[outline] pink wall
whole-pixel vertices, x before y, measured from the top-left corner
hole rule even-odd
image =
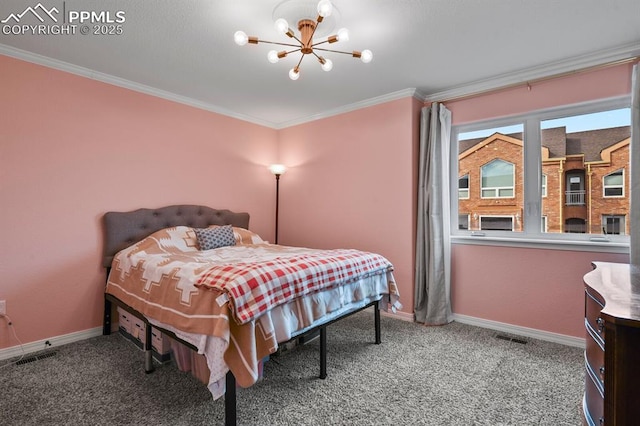
[[[281,179],[281,203],[280,244],[325,248],[347,247],[376,252],[384,255],[393,263],[405,314],[410,315],[413,311],[413,289],[416,174],[416,159],[420,102],[410,97],[281,130],[279,136],[281,161],[291,168]]]
[[[582,276],[591,270],[591,261],[597,260],[619,262],[629,262],[629,255],[585,252],[465,245],[454,244],[452,250],[452,306],[454,313],[573,336],[584,337],[584,300]],[[466,99],[445,103],[451,111],[454,125],[522,113],[539,109],[630,94],[632,65],[622,65],[533,84],[530,91],[524,86]]]
[[[21,340],[25,343],[93,328],[101,324],[104,272],[100,265],[102,239],[100,219],[104,212],[186,203],[250,212],[252,228],[266,238],[273,239],[274,187],[267,165],[276,160],[278,133],[274,130],[0,55],[2,101],[0,109],[0,227],[2,238],[0,249],[0,299],[7,299],[7,311]],[[0,348],[15,345],[4,321],[0,321]]]
[[[0,250],[0,299],[4,299],[21,339],[25,343],[100,326],[104,272],[100,266],[101,242],[100,216],[106,211],[189,203],[250,212],[252,229],[268,239],[273,239],[274,181],[265,167],[276,160],[290,167],[281,180],[280,243],[322,248],[351,247],[380,252],[394,263],[404,309],[401,314],[411,319],[413,308],[414,247],[419,115],[422,103],[410,97],[277,131],[58,71],[0,56],[2,103],[0,107],[0,228],[2,235]],[[629,256],[592,253],[462,245],[453,245],[452,302],[455,313],[582,337],[582,275],[590,269],[590,260],[626,261]],[[531,92],[519,87],[488,95],[448,103],[455,124],[553,106],[630,93],[630,66],[622,66],[533,85]],[[16,345],[0,321],[0,348]]]
[[[632,64],[625,64],[548,80],[530,84],[530,88],[525,84],[515,87],[482,95],[444,103],[452,111],[452,119],[453,125],[457,125],[494,118],[516,115],[536,110],[591,101],[625,95],[629,95],[631,91],[631,77]]]
[[[584,337],[584,289],[582,277],[591,270],[591,261],[629,262],[629,255],[523,248],[495,247],[454,244],[452,252],[452,284],[451,295],[453,313],[572,336]]]

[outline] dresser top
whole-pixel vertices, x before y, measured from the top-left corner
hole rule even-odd
[[[604,307],[602,310],[602,314],[612,321],[618,323],[623,323],[629,326],[640,327],[640,283],[634,269],[634,275],[632,276],[631,269],[629,264],[603,262],[593,262],[594,270],[588,273],[584,277],[584,281],[586,285],[598,293],[602,298],[604,302]]]

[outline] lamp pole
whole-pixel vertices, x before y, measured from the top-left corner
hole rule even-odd
[[[277,173],[279,174],[275,174],[276,180],[276,199],[275,220],[275,244],[278,244],[278,236],[279,214],[279,182],[280,176],[281,174]]]
[[[269,168],[272,174],[274,174],[276,178],[276,199],[275,222],[275,244],[278,244],[278,239],[279,217],[279,184],[280,176],[286,171],[286,167],[281,164],[272,164]]]

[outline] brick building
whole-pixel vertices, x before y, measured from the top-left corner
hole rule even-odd
[[[567,133],[565,127],[542,130],[542,231],[552,233],[567,232],[601,234],[629,234],[629,160],[630,126],[615,128]],[[498,230],[523,231],[523,142],[521,133],[509,134],[495,133],[487,138],[463,140],[459,141],[459,228],[473,230]]]

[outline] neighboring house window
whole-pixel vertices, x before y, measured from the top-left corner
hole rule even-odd
[[[458,198],[461,199],[468,199],[469,197],[469,175],[467,174],[459,178],[458,182]]]
[[[624,179],[623,170],[621,169],[616,171],[605,176],[603,179],[604,197],[620,197],[624,196]]]
[[[625,216],[619,215],[604,215],[602,218],[603,233],[610,235],[625,235]]]
[[[565,221],[565,233],[586,233],[586,223],[584,219],[578,218],[570,218]]]
[[[459,212],[483,212],[467,223],[468,217],[457,217],[461,224],[452,223],[451,231],[454,236],[492,237],[492,231],[512,231],[514,238],[548,241],[591,241],[599,245],[605,232],[610,240],[626,243],[631,230],[625,228],[624,218],[629,214],[629,190],[624,187],[625,170],[629,168],[629,154],[631,150],[630,96],[538,111],[452,127],[451,192],[458,191],[459,196],[451,199],[452,216],[454,221]],[[504,233],[495,232],[494,236],[504,238]],[[472,233],[479,230],[487,232]]]
[[[513,231],[513,216],[480,216],[480,230],[492,230]]]
[[[481,198],[509,198],[514,196],[514,165],[506,161],[496,159],[481,167]]]
[[[468,230],[469,228],[469,223],[470,219],[469,214],[459,214],[458,219],[458,228],[462,230]]]

